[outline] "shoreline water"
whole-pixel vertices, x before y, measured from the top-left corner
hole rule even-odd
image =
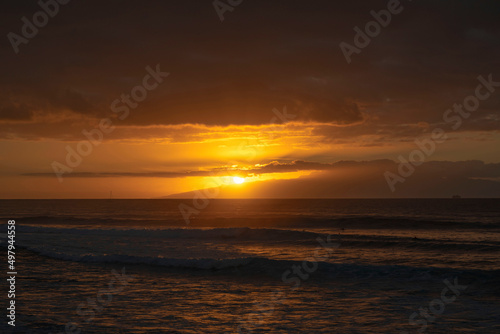
[[[257,202],[233,201],[217,201],[190,227],[168,224],[176,221],[175,212],[177,201],[114,201],[53,201],[35,202],[29,209],[24,202],[0,202],[0,216],[5,216],[19,205],[16,221],[16,243],[19,247],[16,314],[18,321],[37,333],[46,334],[64,331],[66,323],[75,322],[83,333],[236,333],[239,325],[245,323],[244,332],[263,333],[382,333],[418,332],[425,319],[428,333],[445,333],[458,330],[497,334],[500,329],[498,296],[500,283],[500,235],[498,231],[497,201],[469,202],[456,210],[449,200],[439,214],[423,200],[411,207],[411,201],[397,201],[372,211],[377,201],[276,201],[257,213],[254,209]],[[134,278],[123,292],[115,295],[108,305],[105,296],[94,307],[95,317],[88,323],[89,310],[77,312],[79,306],[86,305],[111,283],[113,269],[118,272],[123,269]],[[442,313],[437,308],[426,317],[419,309],[438,305],[446,281],[453,282],[467,287],[454,302],[447,303]],[[318,245],[317,239],[329,236],[341,245],[328,258],[303,266],[303,261],[311,261]],[[276,291],[286,291],[286,298],[270,304]],[[300,288],[292,291],[295,278],[301,281]],[[408,207],[392,210],[402,203],[407,203]],[[316,268],[309,275],[304,268]],[[353,210],[361,211],[359,215],[352,215]],[[445,293],[446,302],[453,297]],[[16,332],[27,332],[20,326]]]

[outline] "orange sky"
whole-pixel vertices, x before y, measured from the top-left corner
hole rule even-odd
[[[369,21],[373,4],[286,2],[258,2],[242,5],[221,24],[212,7],[193,3],[156,2],[146,9],[147,15],[139,15],[135,2],[116,10],[114,2],[86,4],[71,3],[16,54],[6,38],[0,56],[3,64],[0,77],[0,198],[107,198],[112,189],[115,198],[145,198],[169,196],[193,196],[189,192],[222,183],[221,197],[447,197],[459,192],[474,197],[500,196],[499,124],[500,118],[500,75],[498,57],[500,49],[499,5],[471,0],[450,7],[431,1],[420,1],[401,14],[348,65],[339,46],[340,41],[353,42],[353,27]],[[445,131],[447,139],[439,144],[407,181],[398,183],[396,192],[391,190],[384,175],[386,171],[397,173],[399,156],[407,157],[417,148],[415,140],[429,139],[436,127]],[[456,104],[463,104],[479,84],[488,96],[471,115],[453,121],[443,115]],[[4,34],[21,29],[20,17],[38,10],[36,4],[9,4],[3,14]],[[222,177],[237,175],[246,179],[242,185],[236,185]],[[81,153],[67,161],[68,149]],[[494,83],[486,86],[480,76]]]

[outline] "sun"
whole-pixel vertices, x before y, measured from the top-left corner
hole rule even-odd
[[[244,178],[235,176],[234,178],[233,176],[233,182],[236,184],[241,184],[245,182],[245,179]]]

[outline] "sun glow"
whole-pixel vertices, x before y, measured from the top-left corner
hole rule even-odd
[[[245,182],[245,179],[240,177],[235,176],[234,178],[233,176],[233,182],[236,184],[241,184]]]

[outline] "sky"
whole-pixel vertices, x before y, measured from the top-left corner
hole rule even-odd
[[[0,198],[109,198],[111,190],[114,198],[191,197],[201,193],[208,197],[296,198],[439,197],[500,197],[500,2],[491,0],[347,1],[306,0],[200,1],[67,1],[44,0],[2,3],[0,26],[3,37],[0,47]]]

